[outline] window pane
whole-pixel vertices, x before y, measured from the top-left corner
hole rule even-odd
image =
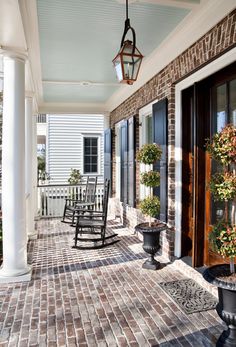
[[[97,155],[97,147],[92,147],[92,153],[93,155]]]
[[[97,171],[97,165],[94,165],[93,163],[91,172],[96,173]]]
[[[90,139],[88,138],[84,138],[84,146],[90,146]]]
[[[85,164],[84,167],[84,173],[90,173],[90,165],[89,164]]]
[[[91,143],[92,141],[92,146],[98,147],[97,146],[97,138],[92,138],[91,141],[92,139]]]
[[[229,121],[236,126],[236,79],[234,80],[232,80],[229,85],[229,89],[230,93],[229,97],[230,109],[230,117]]]
[[[98,162],[97,157],[98,156],[95,156],[91,157],[91,162],[92,164],[96,164],[97,166],[97,160]]]
[[[87,164],[91,163],[90,162],[90,156],[86,155],[85,155],[84,159],[84,163]]]
[[[152,129],[153,131],[152,127],[153,129],[152,120],[153,122],[152,116],[148,116],[147,123],[147,143],[151,143],[153,142],[153,138]]]
[[[216,128],[214,132],[219,132],[226,125],[227,121],[227,113],[226,109],[227,101],[226,88],[226,84],[220,85],[222,86],[217,87],[217,93],[216,97],[217,99],[217,103],[216,107],[217,107],[216,111],[217,115],[217,121]]]
[[[85,146],[84,149],[85,155],[88,154],[90,154],[90,147]]]

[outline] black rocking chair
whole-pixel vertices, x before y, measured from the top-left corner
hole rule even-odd
[[[88,177],[87,179],[84,197],[83,198],[82,200],[67,198],[65,202],[65,204],[62,222],[66,223],[70,223],[73,226],[75,226],[75,217],[79,210],[92,209],[93,209],[94,205],[95,205],[96,191],[97,181],[97,177]]]
[[[120,240],[110,240],[119,234],[113,234],[106,236],[106,231],[107,215],[109,195],[109,189],[110,181],[106,181],[104,186],[103,207],[103,211],[85,210],[80,210],[77,216],[77,220],[75,232],[75,244],[72,248],[81,249],[97,249],[105,247],[114,244]],[[90,244],[87,246],[77,245],[78,241],[82,243],[86,242]],[[93,237],[94,235],[99,237]],[[108,239],[110,242],[106,242]]]

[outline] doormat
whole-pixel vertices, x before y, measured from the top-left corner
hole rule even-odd
[[[195,312],[199,312],[208,310],[215,309],[217,302],[216,298],[193,280],[191,279],[184,279],[182,280],[177,280],[169,282],[165,282],[159,283],[161,287],[169,296],[186,314],[190,314]]]

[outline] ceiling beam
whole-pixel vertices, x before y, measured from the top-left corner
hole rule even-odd
[[[39,107],[39,113],[52,114],[105,114],[108,112],[105,107],[105,103],[57,103],[43,102]]]
[[[43,84],[54,85],[77,85],[86,87],[95,86],[120,86],[120,83],[104,82],[85,81],[79,80],[81,81],[76,80],[78,81],[53,80],[42,80]]]
[[[129,3],[148,3],[158,5],[160,5],[172,7],[189,9],[191,10],[196,8],[196,7],[200,5],[200,0],[197,2],[190,2],[187,0],[129,0]],[[124,4],[125,2],[125,0],[117,0],[117,2]]]

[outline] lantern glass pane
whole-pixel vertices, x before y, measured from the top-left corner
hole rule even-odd
[[[140,57],[136,57],[132,56],[123,55],[124,76],[125,79],[134,79],[134,81],[137,77],[137,75],[139,68],[142,59]]]
[[[116,74],[119,81],[122,81],[123,79],[122,68],[120,56],[117,56],[116,60],[114,61],[114,65],[116,70]]]

